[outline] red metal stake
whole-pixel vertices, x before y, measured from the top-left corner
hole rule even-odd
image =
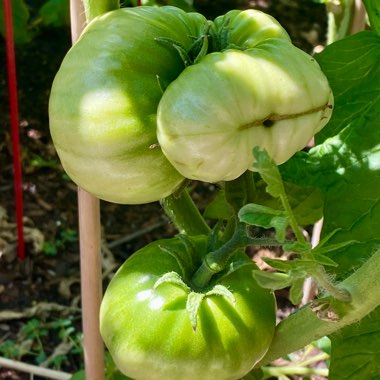
[[[4,14],[6,38],[6,51],[8,82],[8,88],[10,108],[11,124],[11,132],[13,156],[14,178],[15,203],[16,209],[16,217],[18,240],[18,257],[23,260],[25,257],[25,247],[23,227],[23,204],[22,181],[22,175],[20,155],[19,128],[18,103],[17,92],[16,65],[15,59],[14,40],[12,14],[12,9],[11,0],[4,0]]]

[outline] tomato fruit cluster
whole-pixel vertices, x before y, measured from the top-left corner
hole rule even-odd
[[[313,58],[294,46],[287,33],[275,19],[259,11],[232,11],[211,21],[196,13],[187,13],[174,7],[137,7],[116,10],[95,18],[86,28],[64,59],[52,86],[49,109],[51,135],[64,169],[79,186],[100,198],[114,203],[139,204],[156,201],[169,196],[178,189],[186,178],[208,182],[232,181],[254,167],[253,147],[265,149],[277,164],[283,163],[304,146],[329,120],[333,106],[333,96],[326,78]],[[246,375],[266,353],[273,337],[275,325],[275,302],[273,294],[258,285],[252,272],[258,269],[243,251],[232,249],[217,272],[204,258],[210,249],[206,236],[180,237],[153,242],[132,255],[122,266],[109,284],[102,302],[100,317],[101,334],[118,368],[125,374],[137,380],[236,380]],[[193,278],[204,266],[213,271],[204,286]]]
[[[243,253],[236,253],[223,272],[219,273],[205,289],[192,289],[191,277],[206,252],[206,239],[202,237],[195,237],[192,249],[186,248],[181,239],[175,238],[155,241],[132,255],[120,268],[108,286],[102,302],[100,317],[101,334],[118,368],[127,375],[138,380],[208,380],[212,379],[225,380],[239,379],[249,372],[256,362],[262,358],[269,346],[273,336],[275,324],[275,303],[273,295],[267,290],[260,288],[252,276],[252,271],[257,269],[252,261]],[[192,322],[191,303],[197,296],[202,298]],[[163,275],[171,274],[174,278],[162,282]],[[219,290],[227,288],[227,293]]]
[[[212,182],[233,180],[247,170],[253,170],[253,147],[265,148],[278,165],[303,147],[330,120],[333,98],[327,81],[314,59],[294,46],[286,32],[275,19],[257,10],[231,11],[211,22],[198,13],[188,13],[173,7],[139,7],[119,9],[98,17],[89,24],[78,41],[67,54],[53,83],[49,106],[51,135],[64,169],[78,185],[102,199],[117,203],[138,204],[156,201],[169,195],[178,189],[185,178]]]

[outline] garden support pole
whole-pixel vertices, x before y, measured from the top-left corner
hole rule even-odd
[[[99,329],[99,310],[102,297],[101,249],[100,238],[100,201],[96,198],[82,189],[78,189],[78,202],[80,249],[82,322],[83,330],[84,360],[86,379],[91,380],[104,380],[104,349]],[[86,22],[83,5],[80,0],[70,0],[72,39],[74,43],[79,36]]]

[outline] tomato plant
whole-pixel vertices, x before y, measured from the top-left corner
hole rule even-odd
[[[52,136],[64,167],[77,183],[102,198],[121,203],[141,203],[158,200],[181,233],[176,237],[154,242],[132,255],[121,267],[106,290],[101,309],[101,334],[119,370],[136,379],[216,379],[265,378],[279,371],[268,366],[273,360],[299,349],[319,338],[328,336],[332,343],[329,379],[376,379],[380,370],[379,358],[369,348],[368,335],[378,345],[380,270],[379,231],[379,171],[379,62],[380,26],[378,7],[373,0],[366,3],[371,29],[331,43],[322,53],[312,57],[293,46],[287,33],[272,17],[256,11],[233,11],[210,22],[197,13],[186,13],[172,7],[114,10],[93,20],[65,59],[53,85],[50,107]],[[289,290],[289,299],[295,306],[301,303],[304,281],[311,276],[320,291],[307,305],[274,326],[275,312],[272,292],[281,289]],[[201,216],[189,195],[185,179],[220,183],[220,189]],[[256,245],[276,245],[289,255],[288,260],[265,259],[272,271],[259,271],[245,253],[245,248]],[[324,222],[320,242],[313,247],[303,227],[314,223],[322,216]],[[252,236],[252,226],[271,230],[270,238]],[[301,150],[315,134],[315,147]]]

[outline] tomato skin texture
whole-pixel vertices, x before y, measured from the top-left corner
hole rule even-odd
[[[188,14],[174,7],[142,7],[116,10],[94,19],[65,57],[53,83],[49,105],[50,130],[55,147],[65,170],[76,184],[102,199],[117,203],[137,204],[155,201],[169,195],[179,187],[184,178],[171,166],[156,144],[156,118],[157,106],[162,94],[162,88],[175,79],[184,68],[183,62],[174,49],[169,49],[154,39],[160,37],[176,39],[188,50],[194,41],[192,37],[199,34],[205,19],[200,14]]]
[[[198,255],[191,264],[178,238],[155,241],[134,254],[124,263],[109,284],[102,302],[100,314],[100,327],[102,336],[118,368],[126,375],[137,380],[208,380],[212,379],[233,380],[242,378],[266,352],[273,336],[275,324],[275,302],[272,294],[258,286],[252,276],[252,270],[256,268],[252,261],[243,253],[236,253],[234,258],[251,262],[224,277],[215,278],[215,283],[226,286],[235,295],[236,304],[232,304],[223,296],[215,295],[205,298],[199,310],[197,329],[193,330],[185,307],[188,293],[183,288],[171,283],[165,283],[153,289],[155,283],[162,274],[174,271],[179,273],[186,282],[200,263],[201,252],[205,251],[207,239],[198,237],[197,248]],[[177,252],[179,260],[167,253],[169,249]]]
[[[287,160],[296,152],[305,147],[312,137],[328,122],[332,111],[333,97],[326,78],[314,59],[282,38],[270,38],[256,44],[254,48],[241,51],[234,49],[208,54],[197,64],[186,68],[176,80],[169,85],[160,102],[158,110],[158,140],[164,153],[180,173],[187,178],[209,182],[227,181],[235,179],[247,170],[254,170],[252,150],[255,146],[266,149],[276,163],[281,164]]]
[[[243,50],[254,47],[265,40],[271,38],[279,38],[289,42],[292,42],[288,34],[278,21],[271,16],[258,10],[249,9],[244,11],[236,10],[232,10],[226,13],[225,15],[217,17],[214,21],[213,28],[215,34],[219,32],[225,27],[227,31],[221,45],[218,50],[224,50],[227,48],[238,47]]]

